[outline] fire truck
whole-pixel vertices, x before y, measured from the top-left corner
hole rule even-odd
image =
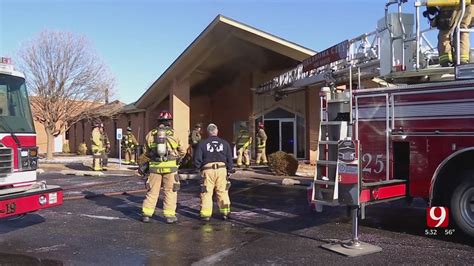
[[[463,17],[470,2],[465,0],[428,1],[414,1],[414,12],[404,12],[410,2],[403,0],[390,0],[384,5],[385,16],[378,21],[376,30],[342,42],[307,59],[297,66],[254,89],[257,94],[273,94],[277,100],[300,90],[319,90],[320,115],[319,146],[314,179],[308,191],[309,201],[319,212],[323,206],[347,206],[352,207],[356,229],[358,218],[365,218],[365,207],[374,204],[403,199],[423,198],[434,208],[434,218],[440,220],[446,216],[448,209],[451,220],[467,235],[474,237],[474,64],[459,64],[460,36],[472,30],[461,28],[461,20],[455,21],[453,50],[457,51],[457,64],[451,67],[440,67],[437,47],[430,43],[429,32],[437,33],[437,28],[422,28],[422,8],[433,6],[455,6]]]
[[[63,196],[61,187],[48,185],[43,181],[37,181],[38,151],[36,144],[36,135],[26,87],[24,75],[14,69],[10,58],[1,57],[0,60],[0,218],[11,218],[14,216],[20,217],[27,213],[33,212],[38,210],[61,205]]]

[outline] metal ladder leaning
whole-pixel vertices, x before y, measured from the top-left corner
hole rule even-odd
[[[321,211],[318,206],[326,205],[333,206],[339,205],[338,198],[338,169],[337,165],[338,155],[338,144],[339,140],[343,140],[351,137],[351,130],[347,123],[350,119],[350,95],[345,94],[350,90],[339,93],[332,91],[327,87],[323,87],[320,92],[321,106],[321,118],[319,134],[319,156],[317,161],[313,184],[314,187],[312,196],[312,200],[316,205],[316,210]]]

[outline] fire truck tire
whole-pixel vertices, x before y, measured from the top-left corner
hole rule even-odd
[[[472,237],[474,237],[474,176],[474,172],[469,172],[468,175],[464,175],[465,178],[459,184],[454,190],[451,198],[450,207],[451,211],[451,215],[454,220],[456,224],[463,232]]]

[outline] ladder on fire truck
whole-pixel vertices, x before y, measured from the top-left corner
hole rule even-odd
[[[317,190],[313,189],[312,201],[318,205],[328,205],[335,206],[339,205],[338,198],[338,184],[337,180],[338,172],[337,162],[338,154],[338,144],[340,140],[343,140],[351,137],[348,126],[349,115],[351,111],[349,104],[350,102],[348,97],[344,97],[343,93],[336,93],[328,87],[322,87],[320,94],[321,118],[318,143],[319,147],[319,151],[315,175],[313,182],[313,186],[320,186]]]
[[[404,13],[402,7],[408,1],[402,0],[389,0],[385,6],[385,17],[379,20],[376,30],[347,40],[325,50],[307,59],[303,63],[263,84],[254,90],[257,94],[272,93],[276,98],[305,89],[309,86],[316,87],[321,87],[329,84],[338,85],[348,84],[349,80],[359,76],[358,88],[364,88],[359,80],[368,80],[377,84],[381,87],[388,87],[394,84],[414,84],[429,81],[441,81],[454,80],[457,72],[474,73],[472,67],[459,65],[460,56],[457,55],[456,67],[440,67],[437,47],[430,42],[429,34],[438,30],[432,27],[422,28],[420,7],[431,5],[429,0],[415,1],[415,15]],[[455,44],[456,52],[460,54],[460,33],[465,32],[472,32],[474,29],[462,29],[458,20],[454,34],[457,38]],[[468,0],[446,0],[445,4],[455,2],[464,3]],[[389,12],[391,6],[397,6],[396,12]],[[465,6],[461,4],[461,18],[465,11]],[[331,63],[326,63],[329,59]]]
[[[420,17],[420,7],[438,5],[459,5],[462,19],[465,12],[465,4],[468,0],[447,0],[443,1],[423,0],[415,1],[416,16],[402,12],[402,7],[406,0],[388,0],[385,6],[385,17],[378,21],[377,30],[340,43],[313,56],[294,68],[255,88],[257,94],[272,93],[276,99],[281,99],[285,95],[309,88],[320,88],[321,117],[320,122],[318,155],[312,187],[311,202],[315,204],[317,211],[321,211],[321,206],[349,206],[352,213],[352,241],[342,245],[322,245],[327,249],[350,256],[356,256],[355,250],[365,250],[356,255],[361,255],[380,251],[380,248],[363,243],[358,240],[358,223],[359,215],[364,218],[366,205],[400,199],[406,197],[406,180],[389,179],[389,169],[385,169],[387,178],[383,180],[363,180],[360,164],[357,119],[353,114],[357,108],[357,97],[352,92],[353,85],[357,90],[365,88],[361,80],[378,83],[380,87],[389,87],[431,81],[453,80],[457,78],[474,78],[474,68],[472,64],[460,66],[460,32],[472,32],[472,29],[460,29],[461,19],[456,21],[455,35],[457,40],[455,44],[457,55],[456,67],[440,67],[437,48],[430,43],[426,34],[434,28],[421,30]],[[388,137],[390,133],[389,121],[390,117],[389,110],[391,103],[387,97],[386,104],[386,164],[389,168],[389,146]],[[394,189],[384,197],[380,198],[381,190]],[[389,13],[389,8],[394,5],[398,7],[396,13]],[[346,151],[341,153],[341,147]]]

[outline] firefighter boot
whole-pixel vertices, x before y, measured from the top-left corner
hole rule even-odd
[[[166,217],[166,220],[165,220],[167,224],[173,224],[177,222],[178,220],[176,216],[172,216],[170,217]]]
[[[151,222],[150,217],[146,216],[142,216],[142,222],[146,223],[150,223]]]

